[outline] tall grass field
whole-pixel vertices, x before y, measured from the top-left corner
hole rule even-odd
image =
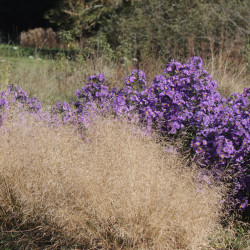
[[[152,110],[145,110],[143,105],[134,107],[135,99],[125,100],[130,90],[144,98],[156,82],[155,77],[162,72],[168,62],[142,63],[140,70],[145,72],[149,86],[143,90],[131,90],[130,83],[135,80],[131,74],[135,66],[131,63],[116,63],[109,61],[103,57],[85,58],[80,55],[72,60],[64,53],[58,53],[56,57],[47,56],[38,50],[32,50],[10,45],[0,45],[0,245],[0,249],[201,249],[250,249],[250,241],[249,220],[241,218],[240,212],[228,210],[224,205],[233,182],[218,181],[212,173],[204,175],[204,168],[192,153],[192,147],[183,147],[187,141],[189,130],[179,134],[163,131],[162,126],[147,118]],[[235,93],[241,93],[249,86],[249,74],[245,65],[233,65],[227,57],[221,55],[205,62],[203,66],[217,83],[217,90],[225,100]],[[139,84],[145,80],[140,75],[140,71],[136,71],[139,78]],[[101,72],[106,76],[105,85],[103,81]],[[130,109],[125,110],[125,101]],[[90,83],[98,80],[101,84]],[[145,120],[141,119],[143,112]],[[135,112],[140,109],[139,115]],[[128,90],[123,86],[127,84]]]

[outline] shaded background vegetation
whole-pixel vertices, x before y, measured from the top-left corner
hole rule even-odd
[[[20,32],[36,27],[53,28],[61,38],[61,42],[72,45],[78,49],[87,49],[93,53],[98,53],[117,60],[132,60],[140,62],[153,57],[164,59],[176,58],[180,57],[185,58],[194,55],[199,55],[207,58],[223,51],[230,52],[230,57],[235,61],[243,60],[247,63],[249,55],[249,25],[250,21],[249,14],[250,5],[248,0],[212,0],[173,0],[100,0],[71,0],[33,1],[28,0],[18,1],[7,1],[3,0],[0,4],[0,19],[2,35],[2,40],[7,41],[9,37],[17,42],[20,37]]]

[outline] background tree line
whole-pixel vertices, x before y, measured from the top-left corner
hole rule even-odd
[[[250,5],[249,1],[243,0],[141,0],[93,0],[87,1],[65,0],[61,0],[58,5],[47,13],[46,18],[57,27],[61,30],[67,30],[74,38],[81,42],[81,46],[93,46],[101,52],[121,58],[135,59],[140,61],[153,56],[159,58],[184,57],[202,53],[205,56],[211,56],[211,53],[219,53],[219,50],[224,50],[231,51],[233,57],[244,58],[249,48],[249,26],[250,20],[249,15]]]
[[[36,5],[29,0],[17,1],[13,1],[2,0],[0,4],[0,15],[5,15],[12,19],[11,13],[14,5],[23,13],[28,13],[26,20],[30,20],[37,15],[37,18],[42,15],[46,24],[51,26],[66,40],[77,42],[81,49],[88,48],[111,57],[132,60],[142,61],[146,58],[152,58],[152,56],[159,58],[184,57],[196,54],[204,56],[211,56],[211,53],[219,53],[221,50],[230,51],[232,58],[241,58],[248,59],[249,49],[249,44],[250,2],[246,0],[129,0],[70,0],[36,1]],[[40,14],[35,13],[39,8]]]

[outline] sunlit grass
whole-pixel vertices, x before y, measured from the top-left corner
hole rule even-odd
[[[131,126],[111,119],[98,119],[85,133],[84,142],[73,128],[68,126],[52,128],[45,123],[37,121],[30,115],[16,115],[12,119],[6,121],[2,127],[0,135],[1,139],[0,152],[0,217],[3,221],[3,232],[10,231],[12,226],[31,225],[32,230],[39,226],[42,231],[46,231],[52,235],[57,232],[60,242],[60,234],[64,239],[64,244],[77,243],[84,249],[99,246],[106,249],[133,248],[144,249],[148,248],[155,249],[198,249],[202,247],[208,247],[210,237],[219,232],[220,212],[218,208],[222,195],[222,189],[215,186],[209,186],[205,183],[198,184],[197,177],[197,170],[193,168],[187,168],[179,156],[168,153],[156,142]],[[199,193],[197,189],[199,184]]]

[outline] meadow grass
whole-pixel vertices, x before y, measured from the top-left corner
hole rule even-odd
[[[46,59],[51,57],[49,55],[45,57],[37,50],[29,48],[16,47],[17,49],[12,49],[16,46],[4,45],[0,45],[0,88],[2,89],[10,84],[17,84],[25,90],[29,95],[38,97],[42,102],[45,108],[49,108],[54,105],[59,101],[65,101],[70,102],[75,100],[74,94],[75,90],[86,84],[90,75],[104,73],[107,80],[106,85],[111,88],[115,87],[119,89],[123,87],[125,77],[129,76],[134,68],[139,66],[135,63],[127,63],[113,62],[104,57],[96,57],[86,58],[80,54],[74,60],[70,60],[64,53],[58,53],[55,59]],[[242,92],[245,87],[249,87],[249,70],[246,63],[239,62],[235,63],[231,60],[227,53],[223,55],[214,56],[211,60],[204,60],[205,68],[217,82],[218,86],[218,90],[222,95],[227,97],[231,94],[237,92]],[[152,81],[155,76],[162,73],[166,63],[161,60],[153,60],[151,59],[140,63],[139,67],[146,73],[148,84]]]
[[[6,57],[6,52],[4,55],[0,53],[0,88],[3,89],[9,85],[18,83],[19,86],[26,90],[29,95],[38,97],[42,102],[45,108],[49,108],[54,105],[59,101],[65,101],[70,102],[75,100],[74,94],[75,90],[80,88],[88,82],[88,76],[97,74],[101,72],[105,74],[107,81],[106,85],[111,88],[115,87],[120,88],[122,87],[126,76],[130,75],[134,65],[118,65],[109,61],[104,58],[93,58],[85,59],[81,56],[78,57],[76,61],[69,60],[64,54],[59,54],[56,60],[44,59],[38,56],[22,56]]]
[[[99,119],[86,133],[86,137],[83,142],[71,126],[53,128],[26,115],[22,119],[16,114],[1,127],[0,164],[0,245],[10,249],[27,248],[77,248],[132,249],[246,249],[250,247],[249,236],[249,225],[228,219],[228,225],[223,228],[220,223],[221,214],[219,204],[223,191],[215,186],[207,187],[205,183],[202,184],[202,192],[197,192],[197,168],[187,169],[181,155],[166,154],[163,147],[157,143],[154,138],[148,138],[142,135],[138,127],[135,132],[133,127],[106,119]],[[38,53],[30,58],[28,54],[0,54],[0,90],[4,89],[10,84],[16,84],[23,88],[30,96],[36,95],[42,102],[44,110],[48,110],[59,101],[75,101],[74,92],[86,83],[89,75],[104,73],[107,80],[107,86],[121,88],[125,77],[130,75],[134,65],[110,63],[106,58],[83,59],[80,55],[75,62],[59,54],[56,61],[40,57]],[[244,87],[248,87],[248,72],[243,64],[238,72],[232,70],[229,58],[225,57],[205,63],[205,67],[217,81],[219,90],[222,95],[227,96],[234,92],[242,92]],[[162,71],[164,64],[160,61],[156,64],[146,62],[140,65],[148,76],[149,82]],[[4,48],[5,52],[13,47]]]
[[[242,93],[243,89],[249,87],[250,85],[249,81],[250,77],[250,73],[248,64],[244,62],[240,62],[231,60],[229,56],[225,53],[224,55],[219,55],[215,57],[208,61],[205,61],[205,65],[204,68],[209,72],[212,77],[217,83],[218,87],[217,89],[224,97],[228,97],[234,93]]]

